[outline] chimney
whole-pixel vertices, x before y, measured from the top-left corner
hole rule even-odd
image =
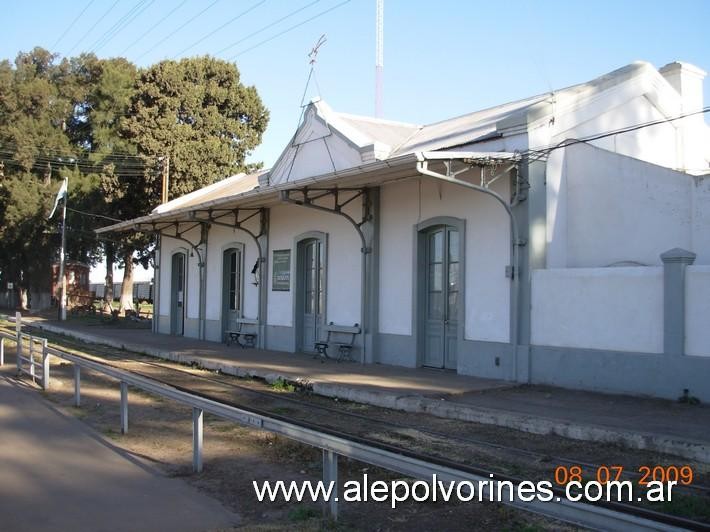
[[[703,81],[707,73],[699,68],[691,64],[682,62],[672,62],[660,68],[659,72],[680,95],[682,99],[681,103],[683,114],[701,110],[703,107]]]
[[[708,163],[705,156],[707,128],[703,114],[699,113],[675,122],[679,133],[678,156],[678,169],[691,173],[706,172]],[[680,96],[681,114],[695,113],[703,109],[703,81],[707,73],[693,64],[676,61],[659,68],[659,72]]]

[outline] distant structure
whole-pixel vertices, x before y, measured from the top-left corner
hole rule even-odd
[[[375,116],[380,119],[383,114],[383,79],[382,81],[383,71],[384,54],[383,47],[383,28],[384,6],[384,0],[376,0],[376,76],[375,99]]]

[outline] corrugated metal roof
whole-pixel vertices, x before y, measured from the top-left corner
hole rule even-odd
[[[152,213],[157,214],[161,214],[203,203],[216,199],[224,197],[233,196],[253,189],[258,186],[258,177],[267,171],[263,170],[256,173],[250,174],[238,174],[227,178],[208,186],[170,201],[155,208]]]

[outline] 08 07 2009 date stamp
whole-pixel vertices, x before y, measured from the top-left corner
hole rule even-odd
[[[643,487],[648,486],[650,482],[673,483],[686,486],[692,484],[694,476],[693,468],[688,465],[645,465],[634,468],[630,468],[620,465],[602,465],[591,468],[586,468],[580,465],[557,466],[554,471],[554,483],[560,486],[564,486],[571,482],[583,483],[589,481],[593,481],[603,484],[614,481],[619,481],[625,478],[634,477],[639,486]]]

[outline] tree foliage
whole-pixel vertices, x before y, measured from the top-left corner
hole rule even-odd
[[[104,253],[109,263],[118,257],[126,268],[125,305],[130,306],[132,265],[137,260],[146,264],[150,255],[151,235],[119,234],[101,243],[92,230],[108,223],[104,217],[126,220],[146,214],[159,204],[163,166],[169,159],[171,199],[238,172],[250,170],[245,159],[260,142],[268,121],[268,113],[254,88],[243,85],[236,65],[208,56],[161,62],[141,71],[124,58],[99,59],[91,53],[64,60],[39,47],[29,52],[18,54],[14,63],[0,61],[0,281],[14,281],[43,291],[49,284],[49,264],[57,255],[59,220],[46,218],[61,178],[69,176],[69,211],[67,217],[67,258],[93,264]]]

